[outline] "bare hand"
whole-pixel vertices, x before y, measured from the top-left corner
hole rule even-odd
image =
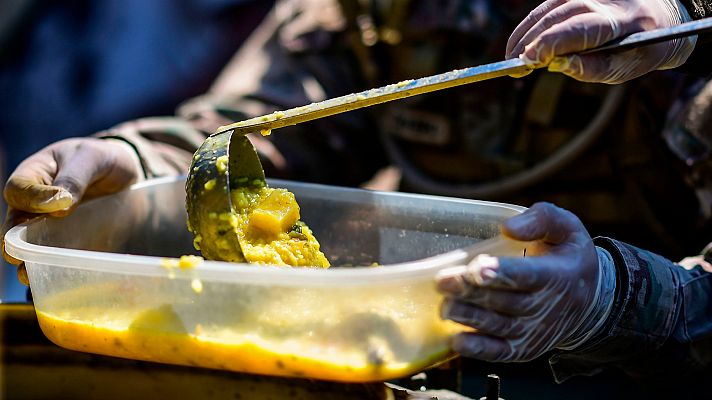
[[[57,142],[48,146],[24,160],[10,176],[5,186],[4,195],[8,205],[7,215],[2,227],[3,237],[10,228],[40,214],[49,214],[55,216],[63,216],[70,212],[81,200],[117,192],[142,179],[143,175],[138,157],[133,149],[127,143],[114,139],[80,138],[72,138]],[[27,284],[27,278],[19,260],[14,259],[5,252],[3,239],[2,244],[4,258],[9,262],[19,266],[18,277],[22,283]]]

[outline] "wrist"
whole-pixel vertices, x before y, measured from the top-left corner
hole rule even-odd
[[[137,151],[133,145],[122,139],[113,137],[99,137],[102,139],[114,146],[120,151],[125,154],[130,161],[131,166],[131,170],[135,172],[136,179],[135,182],[140,182],[145,180],[146,174]]]

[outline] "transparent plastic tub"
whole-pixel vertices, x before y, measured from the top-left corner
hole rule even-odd
[[[524,209],[514,205],[409,194],[380,192],[271,180],[270,187],[285,187],[294,192],[301,207],[302,219],[313,229],[333,267],[329,269],[297,269],[207,261],[189,268],[179,268],[177,256],[199,253],[192,246],[192,236],[186,229],[184,178],[151,180],[124,192],[84,203],[70,216],[63,218],[42,217],[10,230],[5,238],[7,253],[25,262],[38,319],[45,335],[59,346],[81,351],[135,359],[262,374],[356,382],[386,380],[412,374],[451,357],[447,338],[466,327],[439,318],[440,295],[435,291],[434,274],[443,267],[464,263],[480,252],[519,257],[522,249],[507,241],[492,239],[498,235],[500,222]]]

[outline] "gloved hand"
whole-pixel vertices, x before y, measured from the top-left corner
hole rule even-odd
[[[593,335],[604,323],[612,306],[615,287],[615,270],[610,256],[605,250],[596,248],[580,220],[572,213],[547,203],[537,203],[523,213],[506,221],[503,226],[503,234],[517,240],[536,242],[527,249],[527,258],[498,258],[482,255],[466,266],[444,269],[437,277],[437,287],[446,297],[442,306],[442,317],[470,326],[477,331],[457,334],[453,339],[452,348],[461,354],[483,360],[500,362],[529,361],[552,349],[574,349]]]
[[[596,53],[585,55],[562,55],[596,47],[611,40],[641,31],[667,27],[690,21],[691,17],[683,5],[677,0],[547,0],[532,11],[513,32],[508,41],[506,52],[506,58],[519,57],[529,65],[547,65],[550,71],[560,72],[581,81],[611,83],[621,83],[640,76],[654,70],[674,68],[683,64],[694,49],[696,37],[683,38],[617,53]]]
[[[9,177],[4,189],[4,196],[8,206],[7,215],[2,227],[2,238],[11,227],[41,214],[64,216],[82,200],[116,192],[143,178],[142,168],[136,152],[125,142],[114,139],[80,138],[72,138],[57,142],[48,146],[24,160]],[[18,278],[23,284],[28,284],[26,274],[20,262],[6,254],[2,239],[3,256],[9,262],[18,266]]]

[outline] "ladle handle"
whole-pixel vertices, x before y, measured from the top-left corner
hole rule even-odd
[[[545,67],[546,65],[529,66],[517,57],[508,60],[457,70],[422,78],[402,82],[330,99],[324,101],[273,113],[268,115],[257,117],[218,128],[216,134],[232,130],[238,134],[244,134],[261,131],[266,133],[274,129],[292,125],[382,103],[462,85],[509,75],[523,75],[533,69]],[[670,27],[636,33],[624,38],[584,52],[589,53],[607,50],[612,51],[627,49],[700,33],[712,30],[712,17]]]

